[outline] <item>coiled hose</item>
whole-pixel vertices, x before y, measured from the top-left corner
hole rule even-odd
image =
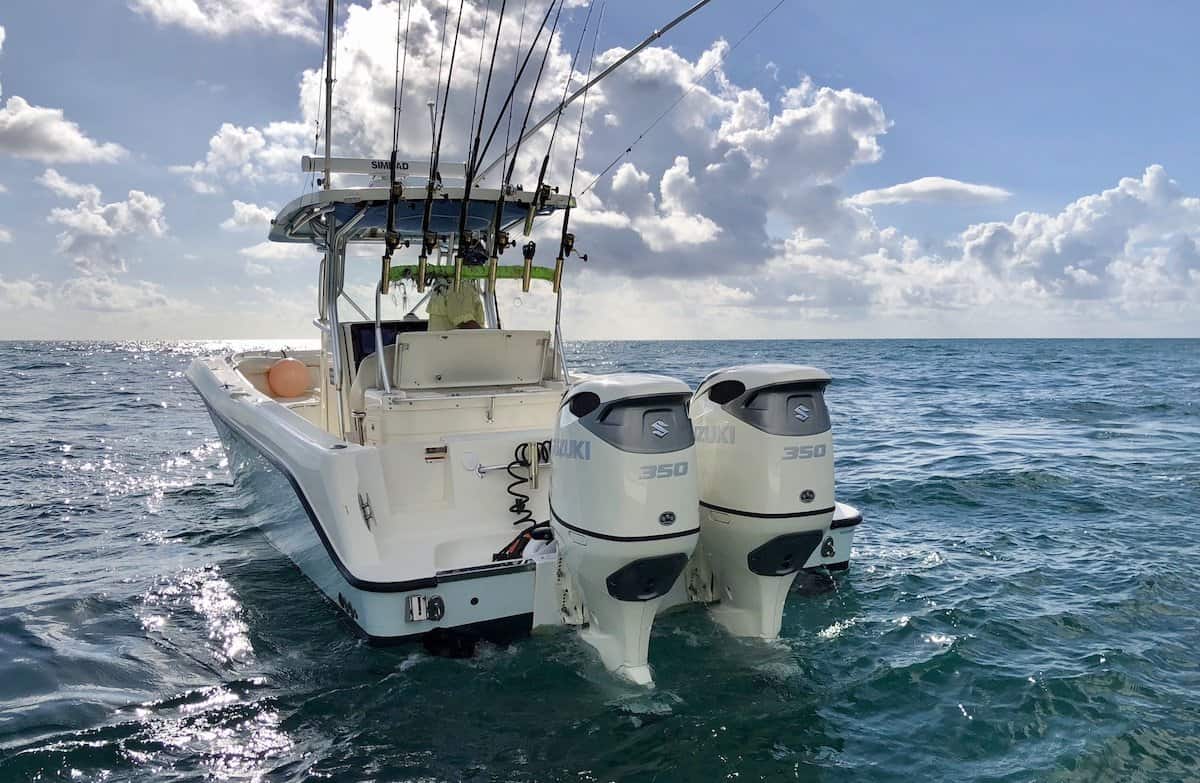
[[[520,558],[526,544],[532,539],[549,540],[551,536],[548,520],[537,522],[528,506],[531,496],[517,489],[530,481],[529,472],[532,466],[529,457],[529,443],[520,443],[514,450],[513,460],[508,464],[506,471],[512,480],[507,487],[507,491],[514,499],[508,510],[518,516],[513,525],[529,525],[499,552],[492,557],[494,561],[514,560]],[[551,440],[536,442],[536,458],[539,464],[550,461]],[[516,471],[525,468],[524,475]]]
[[[507,492],[515,499],[509,508],[510,512],[519,515],[512,525],[532,523],[537,524],[527,506],[530,496],[516,489],[530,481],[528,470],[532,467],[528,455],[529,443],[521,443],[514,449],[514,457],[507,467],[507,473],[514,480],[507,486]],[[551,441],[537,442],[537,459],[539,463],[549,461]],[[526,472],[523,476],[515,471],[519,468],[525,468]]]

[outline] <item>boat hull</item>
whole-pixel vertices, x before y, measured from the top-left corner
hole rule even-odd
[[[509,636],[515,627],[527,630],[532,625],[536,567],[530,562],[488,564],[482,567],[441,572],[432,569],[414,578],[381,580],[358,574],[338,548],[353,549],[353,542],[338,541],[337,513],[359,516],[357,486],[338,479],[351,466],[320,463],[352,458],[351,447],[336,448],[340,443],[303,443],[285,428],[275,425],[262,408],[278,404],[254,400],[225,388],[210,368],[193,366],[188,374],[205,403],[224,446],[236,486],[253,498],[257,524],[270,544],[290,561],[337,607],[361,635],[381,644],[412,639],[438,629],[457,629],[487,637],[493,629]],[[441,619],[411,619],[409,601],[413,598],[439,598],[443,612]]]
[[[293,563],[341,613],[359,634],[376,643],[400,642],[447,630],[485,638],[507,639],[535,628],[582,624],[586,620],[565,582],[558,555],[551,554],[530,560],[488,562],[467,567],[435,567],[432,548],[416,539],[413,546],[389,549],[379,544],[366,500],[374,497],[385,510],[389,487],[376,447],[357,445],[327,433],[278,402],[256,391],[236,370],[234,357],[208,357],[196,360],[186,374],[207,407],[227,453],[236,486],[253,498],[253,520],[270,544]],[[853,508],[839,503],[823,541],[803,568],[839,570],[849,562],[852,539],[861,518]],[[691,593],[681,577],[662,601],[662,608],[695,602],[708,603],[720,597]],[[438,615],[414,616],[413,600],[437,601]]]

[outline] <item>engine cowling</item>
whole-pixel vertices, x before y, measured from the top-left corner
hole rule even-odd
[[[552,449],[551,522],[566,567],[582,595],[589,622],[581,636],[596,649],[607,668],[637,683],[651,683],[647,654],[651,625],[659,604],[683,571],[699,537],[699,521],[694,439],[687,408],[692,392],[682,381],[662,376],[635,374],[596,376],[571,388],[560,405]]]
[[[713,573],[717,603],[710,608],[715,619],[735,635],[775,638],[780,630],[784,602],[795,573],[819,557],[835,512],[832,432],[823,392],[831,377],[820,369],[798,365],[764,364],[727,368],[711,374],[697,390],[689,405],[695,433],[699,478],[701,534],[700,545]]]

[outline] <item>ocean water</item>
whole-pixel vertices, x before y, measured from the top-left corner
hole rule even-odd
[[[700,609],[669,614],[655,624],[650,654],[659,687],[649,692],[613,680],[571,632],[545,634],[462,661],[430,657],[418,646],[376,649],[355,638],[338,615],[254,527],[259,510],[233,486],[216,432],[182,374],[192,357],[221,347],[202,343],[0,343],[0,781],[172,781],[212,780],[533,781],[1186,781],[1200,775],[1200,341],[832,341],[810,342],[583,343],[569,350],[576,369],[666,371],[694,384],[713,368],[750,361],[798,361],[826,367],[836,378],[827,395],[834,416],[839,497],[864,511],[851,570],[835,579],[803,576],[792,592],[778,643],[740,642],[721,633]]]

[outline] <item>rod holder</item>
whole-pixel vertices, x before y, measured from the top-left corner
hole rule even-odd
[[[381,280],[381,292],[385,295],[389,293],[391,270],[391,253],[383,255],[382,259]]]
[[[560,255],[556,260],[553,282],[553,292],[557,294],[561,291],[561,286],[564,267],[564,258]]]
[[[531,235],[537,208],[535,203],[531,203],[528,208],[527,214],[523,226],[523,235],[527,237]]]
[[[453,289],[456,293],[461,289],[463,265],[463,258],[461,254],[458,254],[455,259],[453,283]]]
[[[528,293],[531,287],[532,269],[532,265],[536,250],[536,242],[530,241],[525,244],[522,248],[523,261],[522,286],[522,291]]]
[[[495,292],[498,274],[498,258],[494,255],[489,258],[487,276],[489,292]]]
[[[427,263],[427,257],[423,252],[419,257],[418,261],[416,286],[418,293],[423,293],[426,287]]]

